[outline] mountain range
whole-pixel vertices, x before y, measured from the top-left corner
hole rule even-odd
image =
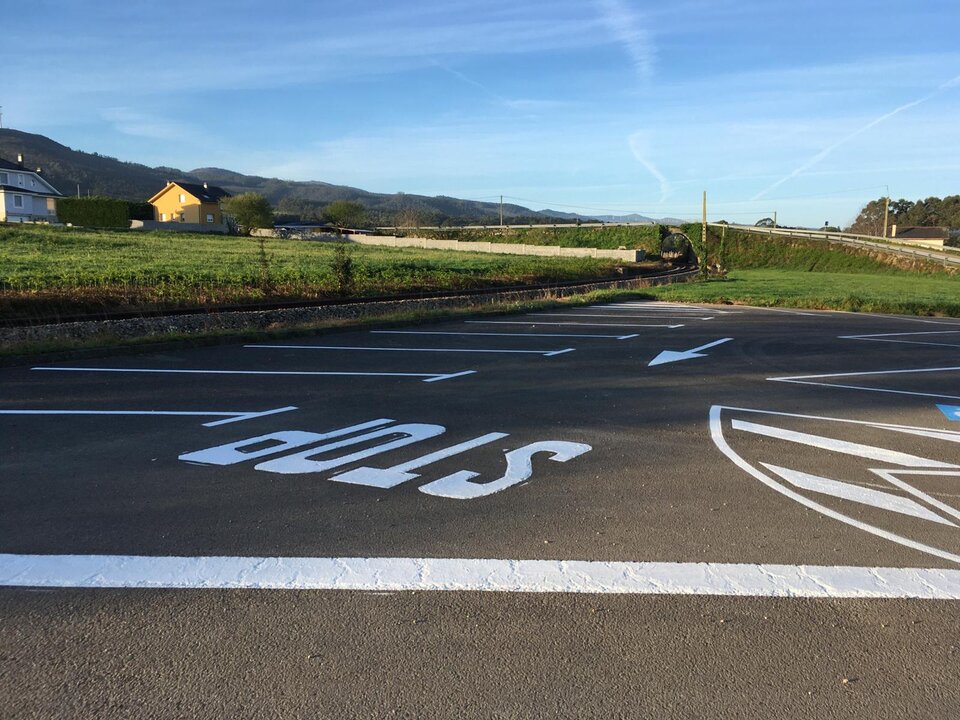
[[[377,225],[400,224],[494,224],[499,222],[500,204],[467,200],[444,196],[427,196],[402,193],[386,194],[318,181],[293,181],[247,175],[224,169],[208,167],[186,171],[169,167],[151,167],[99,154],[74,150],[45,136],[12,129],[0,129],[0,158],[14,160],[22,153],[26,167],[41,167],[45,178],[64,194],[97,195],[143,202],[164,187],[167,181],[207,182],[221,187],[232,193],[255,192],[265,195],[280,216],[308,221],[320,219],[323,207],[336,200],[347,200],[361,203],[366,209],[370,221]],[[559,221],[653,222],[652,218],[636,214],[624,216],[587,216],[550,210],[535,211],[517,204],[503,204],[504,221],[541,224]]]

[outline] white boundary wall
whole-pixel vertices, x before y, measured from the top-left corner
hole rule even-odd
[[[628,262],[639,262],[645,258],[645,250],[618,250],[591,248],[575,248],[521,244],[481,242],[467,242],[455,240],[438,240],[422,238],[356,234],[349,234],[342,237],[348,241],[356,244],[402,248],[406,247],[464,252],[471,252],[558,257],[584,257],[612,259]],[[309,240],[336,241],[340,237],[327,233],[317,233],[306,236]],[[272,237],[276,236],[276,231],[270,229],[254,230],[254,235]]]

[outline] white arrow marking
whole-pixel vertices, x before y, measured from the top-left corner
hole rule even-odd
[[[652,366],[701,357],[706,355],[700,351],[708,349],[727,342],[733,340],[733,338],[723,338],[686,351],[672,351],[666,350],[661,352],[658,356],[648,363],[648,366]]]

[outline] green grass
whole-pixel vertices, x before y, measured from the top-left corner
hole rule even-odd
[[[704,303],[729,303],[755,305],[921,315],[939,315],[960,316],[960,276],[929,276],[890,272],[879,274],[822,272],[770,269],[745,269],[732,271],[728,278],[698,283],[674,285],[645,290],[644,295],[652,295],[662,300]]]
[[[72,312],[103,308],[129,309],[207,305],[273,300],[337,297],[336,282],[332,268],[333,244],[320,242],[268,239],[265,244],[266,258],[261,257],[257,239],[162,232],[146,233],[81,229],[0,226],[0,311],[6,316]],[[545,282],[589,280],[616,274],[617,261],[591,258],[550,258],[356,246],[351,246],[356,296],[367,296],[429,290],[465,289]]]

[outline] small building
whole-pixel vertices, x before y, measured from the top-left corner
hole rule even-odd
[[[63,195],[53,187],[42,175],[42,169],[38,168],[34,171],[26,169],[22,155],[18,155],[16,163],[0,158],[0,222],[20,223],[31,222],[41,222],[46,223],[57,222],[56,200]]]
[[[947,227],[925,226],[900,226],[893,224],[890,229],[889,238],[897,242],[912,244],[934,249],[942,249],[950,237],[950,231]]]
[[[230,193],[218,187],[209,185],[205,182],[201,184],[168,181],[166,186],[152,197],[148,202],[154,206],[154,221],[161,223],[185,223],[197,225],[211,225],[218,226],[224,224],[220,202],[225,197],[230,197]]]

